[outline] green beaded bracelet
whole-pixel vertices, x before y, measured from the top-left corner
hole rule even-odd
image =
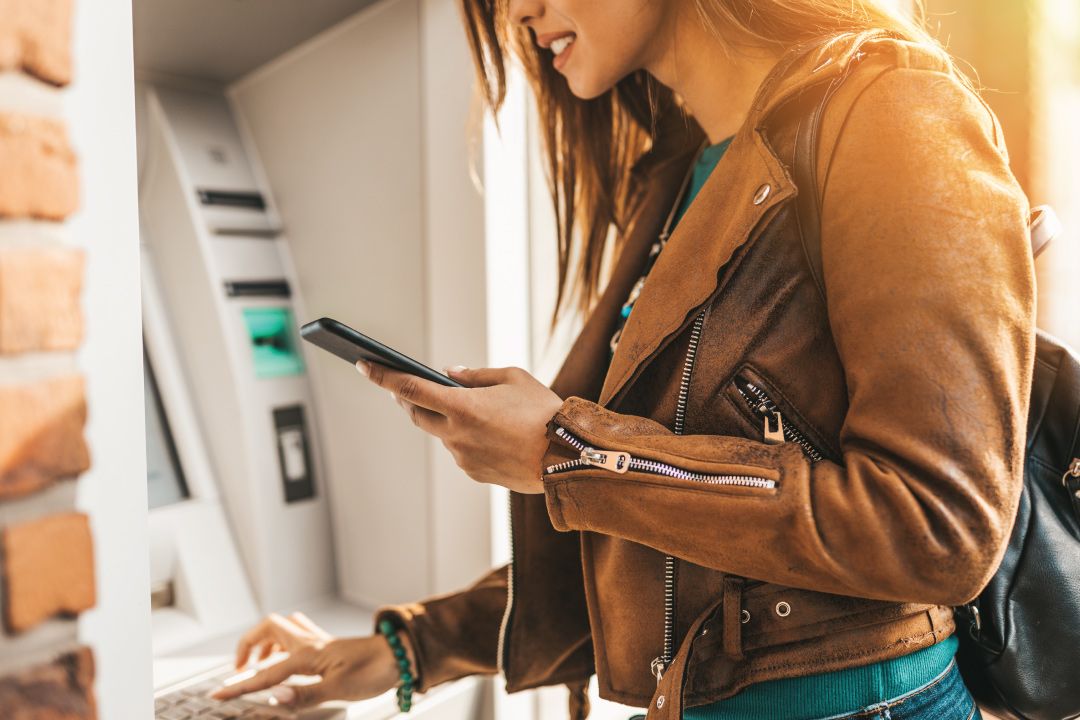
[[[397,689],[397,699],[398,707],[401,712],[408,712],[411,708],[414,678],[406,652],[397,634],[397,629],[389,619],[382,619],[378,625],[378,630],[386,639],[395,657],[399,671],[401,683]]]

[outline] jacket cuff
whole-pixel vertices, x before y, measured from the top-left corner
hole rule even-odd
[[[565,484],[549,478],[547,471],[553,465],[581,457],[579,453],[558,438],[555,432],[559,417],[571,412],[574,405],[580,398],[569,397],[565,399],[548,423],[546,429],[546,436],[549,442],[542,461],[542,475],[546,508],[553,527],[558,531],[587,530],[576,508],[572,506]]]
[[[374,632],[378,632],[378,623],[387,618],[399,628],[399,634],[407,635],[412,647],[416,665],[413,669],[415,691],[422,693],[439,684],[477,674],[494,674],[498,672],[496,655],[500,628],[505,607],[507,590],[507,565],[503,565],[488,572],[464,590],[437,596],[415,603],[382,605],[375,610],[373,621]]]
[[[399,605],[395,606],[382,606],[376,610],[373,620],[373,634],[379,634],[379,625],[384,620],[389,620],[397,629],[398,635],[406,635],[413,650],[413,661],[411,671],[414,678],[414,687],[416,692],[426,692],[431,685],[425,681],[427,673],[423,672],[424,663],[421,647],[417,640],[417,633],[415,632],[414,613],[410,605]]]

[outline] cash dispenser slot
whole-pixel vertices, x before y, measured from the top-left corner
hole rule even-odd
[[[303,374],[304,366],[298,349],[294,331],[294,324],[290,309],[283,307],[259,307],[242,309],[244,324],[247,330],[254,364],[255,376],[260,379],[275,378]]]

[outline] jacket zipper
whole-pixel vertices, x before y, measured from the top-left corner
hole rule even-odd
[[[592,447],[561,425],[556,424],[555,434],[581,452],[580,457],[545,467],[545,474],[561,473],[587,466],[597,466],[620,474],[632,470],[714,484],[748,486],[769,489],[776,487],[775,481],[768,478],[744,475],[712,475],[697,473],[663,462],[634,457],[624,451]],[[765,441],[782,442],[789,440],[798,444],[814,462],[823,458],[821,453],[794,425],[783,423],[781,412],[765,391],[742,376],[737,376],[735,385],[751,410],[764,418]],[[675,594],[678,570],[678,558],[665,554],[665,582],[663,646],[661,654],[650,662],[650,671],[659,683],[674,654]],[[704,309],[695,320],[683,366],[675,417],[675,434],[683,435],[688,394],[699,338],[706,313]],[[512,563],[508,578],[508,602],[499,637],[498,659],[501,665],[503,660],[505,630],[513,602]],[[771,429],[769,423],[773,417],[777,422],[776,430]]]
[[[508,506],[509,550],[509,559],[507,571],[507,600],[500,626],[497,644],[497,670],[506,678],[506,666],[504,655],[506,648],[506,637],[509,621],[513,606],[514,594],[514,567],[512,513],[512,494],[508,491]]]
[[[673,659],[674,651],[674,629],[676,613],[675,601],[678,565],[675,557],[666,554],[665,561],[664,640],[662,654],[651,662],[650,669],[656,679],[657,685],[661,682],[662,675]],[[684,428],[689,385],[701,330],[707,310],[703,310],[695,320],[685,358],[676,409],[674,433],[682,435]]]
[[[662,675],[673,659],[674,651],[674,629],[676,614],[675,601],[678,565],[677,557],[665,554],[664,639],[662,653],[650,663],[650,670],[656,679],[657,685],[661,682]],[[684,428],[689,385],[701,330],[707,310],[703,310],[695,320],[685,358],[676,409],[674,433],[682,435]],[[769,487],[776,485],[772,482]]]
[[[598,466],[621,474],[633,470],[720,485],[735,485],[770,489],[776,487],[776,482],[768,478],[746,475],[712,475],[697,473],[666,463],[634,457],[627,452],[592,447],[560,425],[556,425],[555,434],[582,453],[579,457],[549,466],[545,470],[546,474],[558,473],[586,466]],[[650,662],[650,671],[659,683],[674,654],[675,596],[679,559],[665,554],[664,588],[665,592],[663,643],[662,653]],[[705,315],[704,310],[694,321],[681,379],[675,419],[675,434],[683,434],[688,391],[699,338]]]
[[[725,474],[713,475],[698,473],[667,463],[632,456],[629,452],[601,449],[590,446],[563,426],[556,424],[555,434],[580,451],[580,457],[545,467],[545,475],[557,474],[587,466],[601,467],[622,474],[630,470],[720,485],[736,485],[765,488],[773,488],[776,484],[774,480],[758,476]]]
[[[621,473],[634,469],[715,484],[738,485],[765,488],[775,488],[775,481],[767,478],[742,475],[705,475],[688,471],[668,464],[631,457],[629,453],[591,448],[563,428],[557,425],[555,433],[581,451],[581,457],[547,467],[548,473],[565,471],[585,465],[598,465]],[[663,648],[661,654],[650,662],[650,671],[659,685],[663,673],[670,664],[674,654],[675,596],[678,568],[678,558],[665,554],[664,610]],[[706,312],[704,309],[694,321],[684,362],[676,410],[674,433],[682,435],[684,429],[688,392],[699,339]]]
[[[752,412],[763,418],[765,438],[767,442],[782,442],[787,441],[794,442],[800,445],[808,457],[814,462],[822,460],[823,455],[798,428],[789,423],[784,422],[782,414],[773,400],[763,389],[742,375],[737,375],[735,379],[735,385]],[[770,426],[770,422],[775,417],[777,427],[774,431]]]

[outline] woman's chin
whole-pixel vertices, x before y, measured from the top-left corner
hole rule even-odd
[[[613,86],[590,82],[582,82],[570,74],[566,79],[569,88],[573,95],[582,100],[592,100],[606,93]]]

